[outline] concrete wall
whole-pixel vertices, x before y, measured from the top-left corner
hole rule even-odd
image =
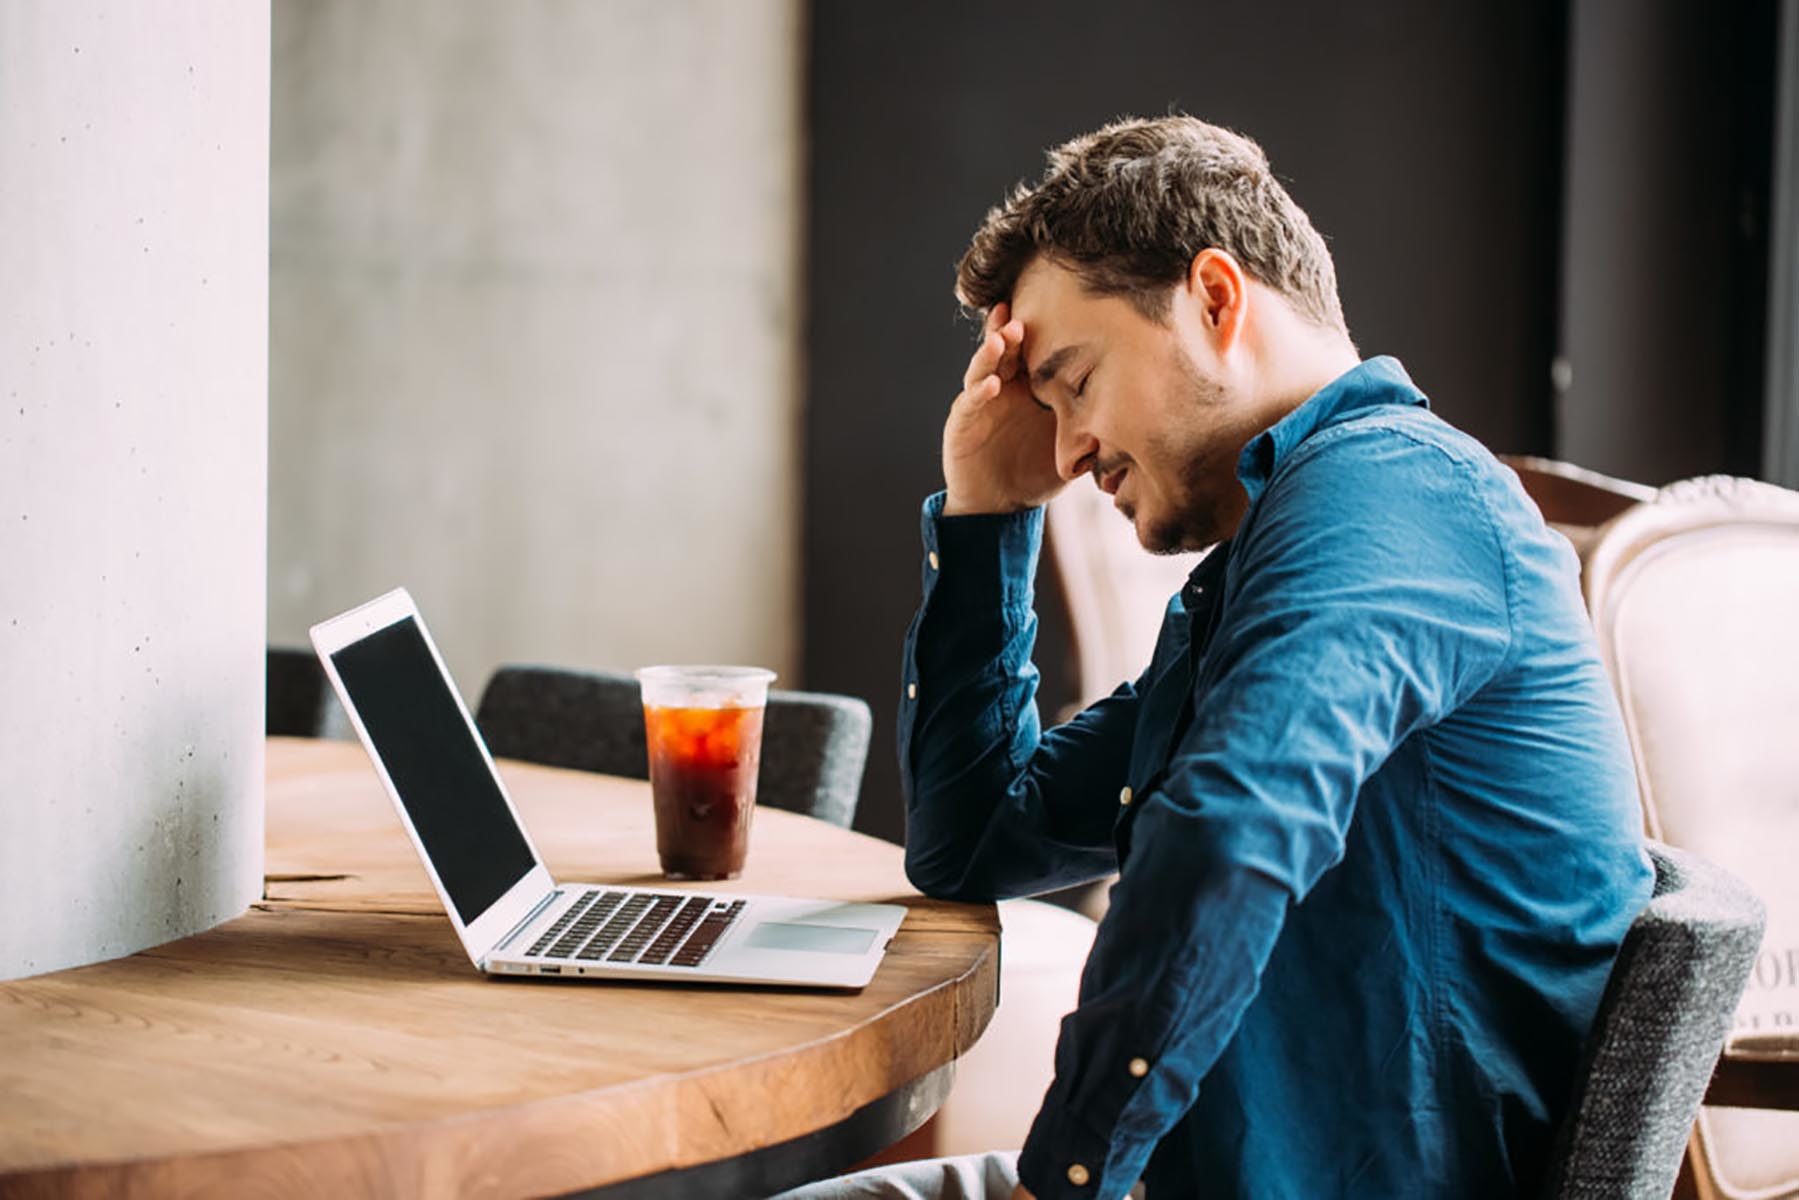
[[[308,624],[399,583],[413,590],[471,704],[494,664],[522,660],[623,667],[659,660],[741,660],[775,667],[790,683],[797,657],[797,245],[800,148],[798,0],[615,1],[604,4],[285,0],[275,6],[272,202],[270,637],[303,645]]]
[[[141,6],[92,0],[12,0],[0,5],[0,682],[0,979],[131,953],[232,917],[260,894],[262,863],[262,655],[265,588],[268,8],[239,0]]]

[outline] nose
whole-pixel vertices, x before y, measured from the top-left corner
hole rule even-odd
[[[1083,426],[1062,413],[1057,413],[1055,451],[1057,472],[1063,480],[1071,482],[1092,469],[1099,449],[1098,441],[1090,435]]]

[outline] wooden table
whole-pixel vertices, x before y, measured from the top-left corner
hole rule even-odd
[[[897,847],[780,810],[757,810],[748,871],[732,890],[906,903],[912,910],[873,982],[859,993],[486,979],[470,965],[359,745],[273,738],[268,745],[267,898],[245,915],[206,933],[111,962],[0,984],[0,1195],[525,1196],[607,1187],[606,1195],[748,1195],[840,1170],[924,1120],[940,1101],[951,1061],[976,1040],[996,1005],[999,923],[992,907],[929,902],[908,889]],[[551,870],[560,880],[659,885],[647,784],[503,762],[502,774]]]

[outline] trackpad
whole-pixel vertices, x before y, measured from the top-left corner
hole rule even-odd
[[[875,930],[854,927],[798,923],[762,922],[752,932],[745,945],[751,948],[790,951],[804,951],[859,955],[866,953],[877,935]]]

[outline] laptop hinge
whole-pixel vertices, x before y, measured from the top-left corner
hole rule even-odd
[[[519,921],[492,950],[489,954],[504,951],[511,942],[520,935],[527,926],[551,904],[563,894],[562,889],[554,889]]]

